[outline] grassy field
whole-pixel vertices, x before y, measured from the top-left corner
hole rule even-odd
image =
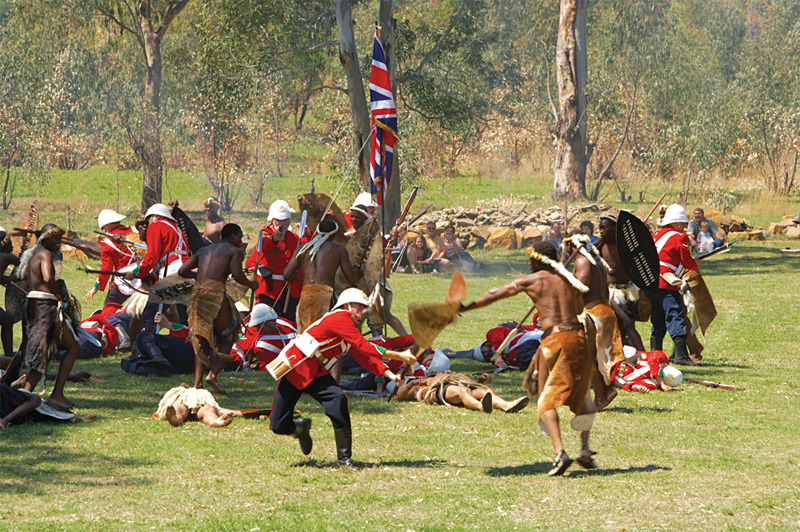
[[[331,425],[316,402],[304,398],[298,406],[313,419],[314,451],[306,459],[293,439],[272,435],[267,421],[239,420],[219,431],[192,422],[179,429],[148,418],[163,393],[182,379],[136,377],[120,372],[119,357],[77,363],[75,369],[102,374],[108,384],[68,384],[67,395],[80,404],[79,413],[97,413],[98,422],[85,425],[24,424],[0,431],[0,530],[38,531],[147,530],[253,531],[262,530],[499,530],[730,530],[797,530],[800,526],[800,459],[797,455],[800,387],[795,380],[800,329],[793,317],[799,287],[796,258],[777,251],[787,240],[738,245],[733,252],[704,262],[702,270],[720,312],[706,339],[706,365],[685,371],[689,376],[739,385],[747,390],[736,392],[685,384],[672,393],[624,393],[596,419],[592,442],[601,469],[587,472],[574,465],[562,479],[545,477],[553,452],[548,438],[537,431],[535,407],[515,415],[478,413],[458,409],[361,398],[351,398],[355,459],[365,470],[355,473],[332,468],[335,455]],[[435,345],[457,349],[475,347],[489,327],[502,320],[520,318],[530,303],[521,296],[463,316],[457,325],[444,331]],[[467,276],[470,300],[487,288],[507,282],[527,267],[523,254],[517,252],[477,252],[484,268]],[[231,394],[220,402],[230,408],[269,406],[276,385],[267,374],[225,374],[219,379]],[[448,276],[392,276],[396,314],[404,317],[409,301],[443,299]],[[520,395],[521,374],[503,373],[491,386],[507,398]],[[86,292],[92,280],[67,262],[65,275],[76,293]],[[577,438],[564,423],[566,449],[573,455],[580,449]],[[488,367],[472,361],[456,361],[454,369],[467,373]]]

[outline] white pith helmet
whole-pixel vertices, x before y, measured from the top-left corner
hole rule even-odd
[[[337,309],[348,303],[358,303],[368,307],[370,304],[369,299],[363,291],[357,288],[348,288],[341,293],[334,308]]]
[[[103,209],[98,216],[98,224],[100,229],[107,225],[111,223],[116,223],[126,218],[126,216],[120,214],[113,210],[109,209]]]
[[[377,207],[376,203],[373,199],[371,194],[368,192],[361,192],[356,198],[353,204],[353,207],[359,206],[370,207]]]
[[[250,315],[248,326],[252,326],[259,325],[267,321],[277,320],[278,316],[274,309],[268,305],[263,303],[259,303],[254,306]]]
[[[426,371],[426,375],[434,372],[439,373],[445,372],[449,370],[451,365],[451,361],[444,353],[441,348],[437,348],[434,353],[433,358],[429,367]]]
[[[679,204],[671,204],[667,209],[659,225],[664,226],[674,223],[688,223],[688,220],[685,209]]]
[[[665,383],[669,386],[674,387],[678,386],[682,383],[683,377],[682,372],[677,368],[671,365],[667,365],[662,369]]]
[[[145,214],[145,218],[155,215],[159,216],[175,221],[175,218],[171,214],[169,208],[165,205],[161,203],[156,203],[149,208]]]
[[[269,221],[276,220],[283,221],[291,218],[291,213],[295,212],[289,205],[286,201],[282,200],[277,200],[270,205],[269,212],[267,220]]]

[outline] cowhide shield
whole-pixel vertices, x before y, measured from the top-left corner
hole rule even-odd
[[[326,207],[330,204],[331,199],[328,195],[320,193],[309,193],[307,194],[298,195],[298,200],[299,212],[308,211],[307,226],[311,233],[315,232],[318,225],[324,216]],[[339,227],[336,235],[333,241],[343,244],[347,243],[347,238],[344,234],[347,229],[347,224],[340,208],[334,202],[330,208],[333,212],[333,218]]]
[[[379,225],[375,219],[365,224],[352,235],[346,245],[351,264],[354,269],[360,268],[361,274],[356,286],[369,295],[380,281],[380,276],[383,263],[383,251]],[[340,268],[336,275],[335,284],[335,291],[338,295],[349,286]]]
[[[700,329],[704,336],[708,327],[715,318],[717,313],[712,297],[704,280],[699,271],[695,270],[687,270],[683,275],[684,280],[689,284],[694,304],[694,311]]]
[[[151,287],[149,294],[149,302],[161,304],[180,304],[187,305],[194,286],[194,280],[184,278],[175,273],[166,277]]]
[[[170,211],[176,222],[187,238],[187,242],[192,254],[196,254],[200,248],[210,245],[210,242],[204,238],[194,223],[184,211],[179,206],[178,201],[172,201],[170,204]]]
[[[4,304],[5,302],[5,311],[12,316],[14,323],[21,321],[23,317],[25,309],[27,285],[26,281],[22,280],[16,280],[13,285],[10,283],[6,286]]]
[[[39,229],[39,208],[38,199],[27,206],[25,212],[18,218],[15,228],[26,229],[33,232]],[[18,236],[12,236],[13,254],[19,257],[25,251],[35,245],[36,241],[36,234],[24,232]]]
[[[466,295],[466,284],[464,279],[458,272],[454,272],[450,287],[444,303],[410,303],[408,311],[409,325],[419,352],[429,348],[435,339],[444,328],[457,322],[460,303]]]
[[[621,210],[618,217],[616,233],[617,237],[617,247],[622,267],[634,284],[644,291],[654,295],[658,293],[659,275],[659,266],[658,255],[652,235],[646,225],[638,218],[630,212]]]
[[[226,282],[226,292],[231,298],[234,302],[237,302],[244,298],[244,297],[251,288],[242,285],[233,279],[228,279]],[[250,280],[255,280],[255,272],[245,276]]]

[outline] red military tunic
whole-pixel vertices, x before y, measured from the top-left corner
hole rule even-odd
[[[508,365],[515,366],[519,365],[517,354],[519,347],[524,343],[523,339],[525,338],[527,333],[534,329],[534,327],[523,326],[516,333],[507,346],[502,356],[505,361]],[[488,330],[486,334],[486,339],[490,344],[493,351],[496,352],[505,340],[508,335],[512,332],[513,328],[504,327],[503,325],[498,325]]]
[[[189,252],[187,240],[175,222],[166,218],[158,216],[153,216],[147,228],[146,236],[147,244],[147,252],[138,269],[137,277],[142,278],[153,272],[159,280],[171,273],[175,273],[182,263],[187,259]]]
[[[280,317],[276,322],[278,330],[258,337],[255,343],[255,354],[257,361],[257,369],[260,371],[267,371],[266,366],[277,357],[280,352],[297,336],[297,331],[295,323]]]
[[[282,277],[286,266],[292,257],[298,245],[298,237],[291,231],[287,232],[284,240],[276,243],[271,239],[275,232],[275,228],[270,224],[261,228],[262,237],[260,254],[255,248],[245,263],[247,269],[264,266],[272,270],[272,290],[270,290],[267,282],[256,270],[259,286],[255,293],[256,297],[263,295],[273,300],[278,299],[286,282]],[[291,298],[300,298],[302,286],[302,277],[299,269],[290,291]]]
[[[388,367],[381,361],[381,354],[376,345],[369,342],[364,338],[353,320],[349,311],[344,309],[338,309],[328,313],[322,318],[307,328],[305,332],[290,342],[281,352],[295,367],[284,376],[296,389],[304,389],[318,376],[329,374],[329,370],[338,357],[347,352],[362,366],[375,375],[381,376]]]
[[[641,385],[652,390],[659,388],[656,379],[660,373],[662,364],[667,365],[669,362],[666,355],[661,351],[651,351],[649,352],[637,352],[639,359],[633,364],[623,360],[617,363],[612,370],[611,377],[612,381],[618,386],[627,391],[634,385]]]
[[[123,244],[118,244],[108,237],[104,237],[100,242],[101,252],[101,270],[106,271],[118,271],[134,263],[136,258],[135,252]],[[132,229],[120,224],[114,224],[107,233],[115,235],[123,235],[132,233]],[[107,274],[99,274],[97,280],[97,287],[98,291],[104,291],[111,276]]]
[[[678,232],[668,226],[662,228],[653,234],[654,239],[658,253],[660,266],[659,289],[678,291],[681,286],[673,286],[664,280],[664,274],[670,272],[678,276],[685,270],[697,270],[698,266],[694,259],[690,255],[688,237],[685,233]]]

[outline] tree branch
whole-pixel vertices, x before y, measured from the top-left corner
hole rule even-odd
[[[599,193],[600,185],[605,176],[609,173],[625,142],[628,134],[629,128],[631,122],[632,114],[635,108],[637,92],[638,92],[638,83],[634,86],[634,90],[625,123],[622,137],[613,155],[597,176],[597,182],[592,200],[596,200]]]
[[[488,123],[489,121],[484,117],[476,114],[472,111],[471,106],[454,95],[446,89],[440,86],[433,81],[416,74],[407,74],[402,76],[396,80],[396,86],[407,81],[415,81],[429,85],[438,91],[442,93],[464,108],[475,119],[483,123]]]
[[[434,46],[424,57],[416,69],[416,74],[421,77],[422,70],[425,64],[440,47],[446,37],[447,37],[454,27],[462,17],[465,11],[465,6],[463,1],[459,0],[459,9],[451,19],[450,25],[440,37]]]
[[[165,14],[161,25],[156,32],[159,38],[163,38],[169,26],[173,20],[186,6],[190,0],[178,0],[177,3],[170,3]]]
[[[547,94],[549,102],[555,123],[558,124],[559,119],[557,109],[553,101],[551,93],[550,82],[550,65],[548,55],[547,43],[543,40],[539,40],[544,49],[544,58],[547,72],[546,83]]]

